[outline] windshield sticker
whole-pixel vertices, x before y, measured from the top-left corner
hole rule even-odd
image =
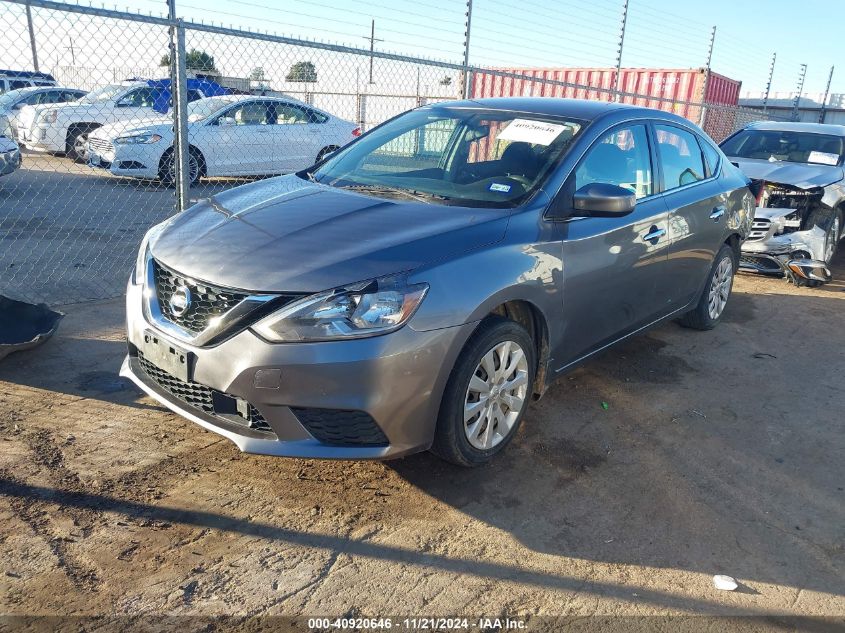
[[[547,146],[553,142],[567,127],[566,125],[548,123],[539,121],[523,119],[513,119],[498,136],[496,140],[507,140],[517,142],[523,142]]]
[[[816,151],[810,151],[808,159],[808,163],[814,163],[834,166],[838,164],[839,158],[839,154]]]
[[[489,190],[498,192],[507,193],[511,191],[511,186],[509,185],[497,183],[493,183],[489,185]]]

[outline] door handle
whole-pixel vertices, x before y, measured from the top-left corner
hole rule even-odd
[[[710,215],[710,219],[717,221],[725,214],[726,210],[726,206],[718,206],[713,209]]]
[[[657,226],[652,226],[649,231],[649,232],[644,235],[643,238],[644,241],[655,241],[666,235],[666,229],[662,228],[658,228]]]

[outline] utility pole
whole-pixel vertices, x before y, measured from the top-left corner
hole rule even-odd
[[[381,39],[375,38],[375,33],[374,18],[371,21],[371,32],[370,36],[361,36],[365,39],[368,39],[370,42],[370,54],[371,52],[369,63],[369,85],[374,83],[373,77],[374,43],[378,41],[378,42],[382,42],[385,40]]]
[[[776,52],[774,52],[772,56],[772,60],[770,66],[769,73],[763,100],[763,115],[766,115],[771,86],[772,83],[776,60]]]
[[[185,44],[185,30],[180,19],[176,17],[175,0],[167,0],[169,21],[170,81],[171,98],[173,105],[172,113],[174,140],[173,154],[176,207],[177,212],[184,211],[190,204],[189,188],[192,179],[189,170],[189,159],[187,101],[187,84]]]
[[[717,27],[715,24],[712,28],[707,57],[704,77],[702,99],[703,104],[701,109],[699,126],[700,125],[703,129],[706,121],[707,109],[705,104],[707,103],[707,92],[711,71],[711,63]]]
[[[792,115],[791,117],[793,121],[800,121],[799,110],[799,106],[806,74],[807,64],[801,64],[800,69],[796,95],[793,104]]]
[[[32,18],[30,2],[27,1],[25,9],[26,13],[28,28],[34,71],[38,72],[40,71],[39,67],[33,21]]]
[[[72,66],[76,67],[75,60],[75,49],[73,44],[73,40],[71,36],[69,36],[69,46],[65,48],[70,51],[72,59]]]
[[[629,0],[624,0],[621,23],[616,60],[616,71],[614,83],[612,99],[618,101],[619,99],[619,91],[623,49],[627,20]]]
[[[467,0],[466,11],[464,48],[463,67],[462,98],[466,99],[470,97],[472,80],[471,74],[469,70],[469,51],[471,28],[472,6],[472,0]]]
[[[819,119],[819,123],[824,123],[826,115],[826,103],[828,99],[832,78],[834,71],[834,66],[831,66],[827,84],[821,106],[820,114]]]

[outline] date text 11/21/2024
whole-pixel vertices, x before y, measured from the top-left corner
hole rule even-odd
[[[308,626],[309,630],[359,630],[363,629],[380,630],[470,630],[474,629],[483,630],[526,630],[526,621],[520,618],[498,617],[481,617],[474,619],[462,617],[449,618],[441,617],[405,617],[403,618],[308,618]]]

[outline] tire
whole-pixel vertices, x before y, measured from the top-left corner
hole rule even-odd
[[[319,152],[316,159],[316,163],[320,162],[324,159],[326,155],[336,151],[340,148],[337,146],[332,145],[324,148]]]
[[[161,182],[168,186],[173,186],[175,183],[175,175],[174,152],[173,148],[170,148],[161,156],[158,175]],[[199,181],[204,172],[205,163],[202,154],[197,150],[192,147],[189,151],[190,186],[195,186]]]
[[[831,213],[824,209],[815,209],[807,219],[807,228],[810,229],[817,226],[825,232],[825,238],[824,251],[821,258],[825,263],[829,265],[835,256],[843,230],[843,215],[841,210],[835,208]]]
[[[457,465],[468,467],[478,466],[488,462],[510,442],[517,431],[530,401],[536,366],[535,345],[527,331],[515,322],[500,316],[493,316],[484,320],[465,345],[450,375],[441,404],[431,451],[443,459]],[[506,376],[501,374],[501,353],[506,354],[507,361],[515,368]],[[513,390],[501,389],[501,385],[514,384]],[[491,367],[492,371],[488,373],[485,367]]]
[[[699,330],[712,330],[722,318],[729,299],[737,266],[736,255],[731,246],[724,244],[717,254],[708,276],[707,282],[698,303],[695,308],[680,318],[679,322],[682,326]]]
[[[87,151],[85,147],[89,134],[100,126],[92,125],[86,125],[73,127],[68,133],[66,141],[66,156],[67,156],[78,162],[85,162],[87,159]]]

